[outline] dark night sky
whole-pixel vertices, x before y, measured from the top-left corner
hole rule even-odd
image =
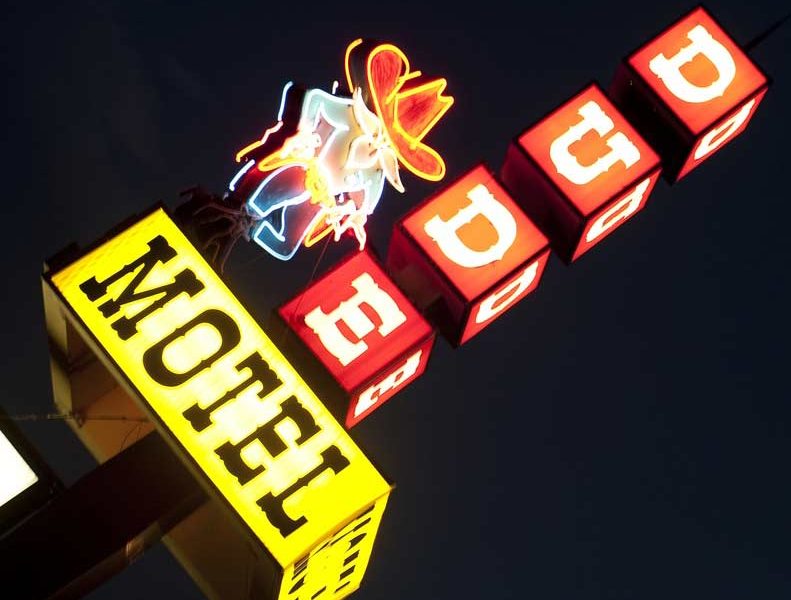
[[[425,374],[352,432],[356,440],[396,484],[359,597],[380,600],[473,598],[554,599],[787,598],[791,596],[788,458],[791,453],[791,396],[788,389],[791,288],[788,283],[788,109],[791,104],[791,25],[786,25],[751,53],[775,82],[746,132],[676,186],[660,180],[645,210],[570,268],[553,257],[538,290],[458,351],[440,339]],[[488,0],[471,9],[405,3],[323,3],[321,9],[296,3],[224,2],[162,6],[156,2],[39,3],[6,11],[3,20],[3,66],[6,84],[3,221],[5,228],[1,405],[10,413],[49,412],[52,398],[39,278],[43,260],[73,241],[86,245],[121,220],[159,200],[175,207],[180,190],[197,183],[220,193],[234,172],[233,154],[274,122],[282,85],[291,78],[324,90],[342,76],[343,51],[350,40],[363,36],[393,41],[428,75],[445,75],[456,104],[430,136],[430,144],[446,156],[449,182],[481,160],[498,170],[510,139],[593,79],[607,86],[620,59],[694,6],[684,2],[571,2],[532,7]],[[305,285],[320,252],[303,250],[292,263],[280,264],[249,244],[234,250],[226,278],[255,315],[262,317]],[[90,596],[96,600],[153,597],[196,599],[203,595],[161,544]],[[54,422],[22,423],[25,432],[68,485],[92,468],[92,460],[65,424]],[[786,2],[708,2],[708,9],[738,41],[745,42],[787,12]],[[373,247],[384,256],[394,220],[436,188],[405,173],[406,196],[387,190],[368,228]],[[330,249],[319,267],[322,271],[354,246],[351,240]]]

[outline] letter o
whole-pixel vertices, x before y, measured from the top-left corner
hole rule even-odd
[[[152,379],[163,386],[172,387],[179,386],[199,373],[237,346],[241,338],[239,328],[232,318],[222,311],[215,309],[208,309],[190,321],[176,329],[164,338],[145,351],[143,358],[143,364],[146,371]],[[210,356],[202,360],[192,368],[182,373],[173,372],[164,364],[164,352],[169,345],[196,327],[204,324],[211,325],[219,333],[221,340],[220,347]]]

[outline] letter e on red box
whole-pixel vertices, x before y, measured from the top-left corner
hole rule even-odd
[[[351,428],[425,371],[435,336],[434,330],[397,287],[369,251],[354,253],[302,292],[278,308],[279,315],[322,364],[344,392],[349,401],[345,422]]]

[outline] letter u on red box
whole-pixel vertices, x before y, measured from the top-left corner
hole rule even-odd
[[[425,371],[435,337],[434,330],[387,275],[368,250],[354,253],[305,290],[277,309],[280,317],[309,349],[343,391],[348,403],[345,422],[351,428]]]
[[[769,80],[702,7],[698,7],[633,53],[620,65],[611,87],[613,97],[626,116],[635,124],[662,156],[665,166],[665,174],[670,181],[677,181],[744,130],[767,90]]]
[[[521,206],[549,238],[553,248],[564,261],[570,262],[578,258],[643,208],[661,170],[660,158],[607,98],[597,84],[592,84],[521,134],[510,146],[502,170],[502,178]]]
[[[396,224],[388,253],[388,268],[400,286],[436,323],[447,339],[454,345],[463,344],[537,287],[549,254],[548,240],[521,210],[485,165],[478,165],[439,193],[420,204]]]

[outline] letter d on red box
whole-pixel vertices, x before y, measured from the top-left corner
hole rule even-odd
[[[671,182],[679,180],[742,132],[754,114],[768,87],[768,79],[734,41],[702,7],[698,7],[630,55],[619,67],[610,89],[614,99],[623,112],[640,130],[657,150],[665,163],[665,175]]]
[[[396,224],[388,253],[388,267],[396,281],[428,316],[435,321],[445,337],[454,345],[460,345],[471,338],[536,288],[541,278],[549,253],[548,240],[522,211],[490,171],[483,165],[478,165],[439,193],[420,204]]]

